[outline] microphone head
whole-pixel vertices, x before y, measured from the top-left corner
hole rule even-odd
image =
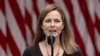
[[[48,44],[53,46],[55,39],[53,35],[52,36],[52,32],[48,37]]]

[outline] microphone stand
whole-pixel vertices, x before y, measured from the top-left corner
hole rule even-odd
[[[53,35],[51,33],[49,37],[48,35],[48,44],[51,45],[51,56],[53,56],[54,50],[53,46],[55,39]]]
[[[53,45],[51,45],[51,56],[53,56],[54,50]]]

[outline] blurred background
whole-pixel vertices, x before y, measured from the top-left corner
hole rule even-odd
[[[70,28],[72,35],[73,39],[79,46],[80,47],[83,54],[83,56],[100,56],[100,0],[0,0],[0,56],[22,56],[24,49],[29,46],[32,45],[33,40],[36,32],[36,28],[39,15],[41,11],[46,5],[51,3],[55,3],[62,8],[66,16],[66,18],[70,27]]]

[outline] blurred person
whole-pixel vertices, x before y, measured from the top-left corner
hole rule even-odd
[[[70,32],[66,18],[65,14],[64,13],[60,7],[59,7],[55,4],[50,4],[46,6],[41,13],[39,17],[38,25],[37,28],[36,37],[35,37],[33,45],[25,49],[24,54],[23,52],[23,56],[51,56],[51,47],[48,43],[48,37],[52,31],[52,34],[55,39],[53,46],[54,48],[54,52],[53,56],[82,56],[82,54],[78,45],[72,40]]]

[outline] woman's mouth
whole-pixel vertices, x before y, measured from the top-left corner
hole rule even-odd
[[[49,30],[49,32],[53,32],[51,33],[58,31],[56,30]]]

